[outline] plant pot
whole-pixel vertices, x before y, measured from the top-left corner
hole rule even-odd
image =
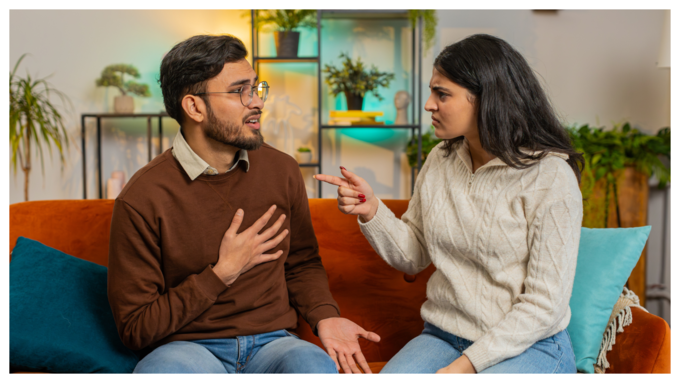
[[[312,153],[310,152],[295,152],[295,157],[298,163],[302,164],[307,163],[311,163],[312,159]]]
[[[120,114],[130,114],[134,112],[134,100],[132,96],[126,95],[122,95],[114,98],[114,112]]]
[[[288,31],[282,31],[274,33],[277,57],[298,57],[298,51],[300,32]]]
[[[344,92],[346,97],[348,110],[362,110],[364,97],[358,94],[351,93],[347,91]]]

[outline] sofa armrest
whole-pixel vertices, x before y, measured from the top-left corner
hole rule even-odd
[[[628,326],[624,327],[624,331],[616,335],[616,342],[607,354],[607,360],[611,366],[604,373],[670,373],[670,329],[668,324],[661,318],[636,307],[631,307],[633,322]]]

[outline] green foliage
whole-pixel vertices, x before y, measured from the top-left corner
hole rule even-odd
[[[438,21],[435,10],[409,10],[409,18],[412,27],[416,28],[418,18],[422,16],[423,20],[423,29],[424,53],[426,52],[433,46],[436,33],[436,29]]]
[[[28,201],[28,175],[31,169],[31,147],[33,142],[37,145],[43,174],[44,176],[44,163],[42,145],[46,144],[52,155],[52,144],[57,147],[62,165],[64,161],[63,151],[64,147],[68,148],[68,138],[61,114],[56,107],[50,100],[51,95],[57,95],[63,104],[71,102],[63,93],[55,89],[44,79],[33,79],[29,73],[23,78],[16,75],[17,68],[27,54],[23,54],[19,59],[10,73],[10,138],[11,160],[15,175],[18,162],[26,175],[25,186],[25,197]]]
[[[301,147],[297,149],[298,152],[303,153],[307,152],[311,152],[311,149],[307,147]]]
[[[342,68],[339,69],[333,66],[325,65],[323,72],[327,74],[325,81],[331,88],[331,93],[335,96],[346,91],[364,97],[366,92],[372,92],[380,101],[384,100],[378,92],[378,87],[387,87],[395,77],[393,73],[380,72],[373,64],[370,70],[366,70],[363,63],[359,57],[355,64],[350,57],[342,52],[338,58],[343,59]]]
[[[429,132],[422,134],[422,163],[424,163],[429,154],[434,147],[442,141],[434,135],[435,128],[431,124]],[[416,139],[412,139],[406,146],[406,153],[409,163],[410,167],[417,167],[418,149],[418,143]]]
[[[274,26],[273,30],[276,31],[290,31],[297,28],[316,28],[317,24],[316,20],[317,12],[316,10],[256,10],[256,28],[265,32],[273,31],[266,27],[272,25]],[[250,16],[250,12],[248,12],[244,15]]]
[[[106,67],[102,72],[100,78],[96,80],[96,86],[112,86],[118,88],[123,95],[130,93],[143,97],[150,97],[151,95],[147,84],[140,84],[133,81],[124,82],[124,75],[128,75],[138,79],[140,75],[138,71],[134,66],[127,64],[114,64]]]
[[[618,210],[618,198],[616,181],[622,170],[628,166],[633,167],[650,177],[654,175],[659,179],[659,188],[663,188],[670,180],[670,169],[663,164],[660,157],[665,157],[670,160],[670,128],[662,128],[656,135],[649,135],[632,128],[629,123],[625,123],[620,126],[615,126],[610,130],[606,130],[602,127],[597,128],[587,125],[567,127],[568,131],[575,149],[584,154],[585,164],[582,173],[581,189],[584,200],[588,200],[592,194],[596,183],[603,178],[606,180],[606,188],[604,212],[604,227],[607,227],[609,199],[614,198]]]

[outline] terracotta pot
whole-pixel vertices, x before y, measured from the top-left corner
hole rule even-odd
[[[647,217],[649,190],[648,176],[632,167],[627,167],[617,174],[616,179],[621,227],[638,227],[647,225]],[[592,195],[584,203],[583,208],[584,212],[583,227],[598,228],[605,227],[604,221],[605,215],[606,181],[604,177],[595,184]],[[641,305],[645,305],[646,281],[646,245],[641,256],[628,281],[628,287],[640,297]],[[616,202],[611,189],[608,209],[607,228],[618,228]]]
[[[130,114],[134,112],[134,100],[132,96],[126,95],[122,95],[114,98],[114,112],[120,114]]]
[[[346,97],[348,110],[362,110],[364,97],[363,96],[346,91],[344,92]]]
[[[281,31],[279,32],[275,32],[274,36],[275,38],[275,45],[277,53],[277,57],[298,57],[298,52],[300,32],[288,31]]]

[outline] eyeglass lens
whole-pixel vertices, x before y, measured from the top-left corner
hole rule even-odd
[[[254,91],[257,90],[257,94],[260,99],[265,103],[268,93],[269,86],[268,86],[267,82],[263,81],[253,87],[244,86],[241,92],[241,100],[243,105],[248,106],[252,100]]]

